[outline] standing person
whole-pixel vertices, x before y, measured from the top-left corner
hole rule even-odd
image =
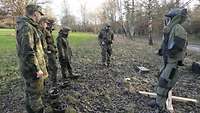
[[[42,34],[38,28],[38,23],[41,17],[41,15],[43,15],[41,6],[36,5],[28,5],[26,8],[26,16],[17,18],[16,29],[16,38],[17,52],[19,59],[20,68],[21,74],[24,79],[25,85],[25,98],[26,109],[28,113],[43,113],[44,111],[44,107],[41,96],[44,89],[44,80],[48,75],[46,67],[46,63],[44,57],[44,53],[43,48],[41,42],[41,36]]]
[[[101,53],[102,57],[102,64],[105,66],[109,66],[110,64],[110,59],[112,52],[112,45],[111,47],[114,37],[114,35],[110,28],[111,26],[108,24],[106,24],[102,30],[100,32],[98,36],[99,43],[101,47],[102,51]]]
[[[46,39],[47,33],[48,33],[46,29],[47,25],[47,21],[48,23],[47,18],[43,17],[42,17],[39,22],[39,29],[42,33],[41,38],[41,42],[43,49],[43,50],[45,54],[45,58],[46,64],[47,66],[46,67],[48,66],[48,62],[47,51],[47,44]]]
[[[186,9],[182,9],[178,8],[180,9],[175,9],[171,10],[168,14],[165,15],[168,19],[167,23],[164,29],[164,39],[160,50],[159,51],[159,55],[163,56],[164,64],[161,70],[160,74],[159,81],[157,89],[157,94],[156,101],[153,102],[153,101],[149,103],[150,106],[156,108],[156,112],[158,113],[162,113],[169,112],[166,108],[166,102],[168,98],[168,95],[171,89],[173,88],[179,77],[177,73],[178,69],[179,66],[183,66],[183,63],[186,51],[187,43],[187,33],[182,25],[185,20],[186,20],[187,16],[187,11]]]
[[[57,38],[57,43],[58,53],[59,61],[61,66],[62,78],[64,79],[68,78],[73,79],[77,79],[79,76],[72,73],[72,68],[70,62],[71,64],[71,60],[72,52],[70,46],[69,47],[68,37],[70,29],[69,27],[63,27],[59,32],[59,34]],[[68,70],[69,76],[67,77],[66,71]]]
[[[48,28],[50,27],[47,25],[52,24],[54,23],[50,23],[48,18],[46,17],[42,17],[44,18],[41,18],[40,22],[41,28],[42,33],[43,31],[43,43],[46,55],[48,60],[47,59],[48,64],[47,65],[48,73],[52,82],[52,86],[56,86],[57,82],[57,65],[56,61],[57,55],[56,57],[57,49],[54,42],[53,36]]]

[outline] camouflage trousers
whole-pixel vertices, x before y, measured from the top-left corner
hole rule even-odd
[[[57,68],[58,70],[56,59],[56,54],[55,53],[52,53],[48,54],[48,66],[47,66],[49,77],[50,75],[50,79],[54,85],[55,83],[56,85],[57,79]]]
[[[102,53],[101,51],[102,59],[102,63],[105,63],[110,64],[110,58],[112,53],[112,49],[111,44],[104,44],[106,45],[101,45]]]
[[[65,59],[59,58],[59,60],[61,68],[62,77],[65,78],[67,78],[67,74],[66,71],[68,71],[70,77],[72,74],[72,67],[71,67],[69,59]]]
[[[156,102],[161,108],[166,109],[166,103],[168,96],[169,91],[173,88],[179,77],[177,73],[177,69],[178,69],[177,63],[170,63],[165,65],[161,68],[161,69],[158,85],[156,93],[157,93]]]
[[[42,78],[38,79],[37,78],[33,79],[25,79],[25,99],[26,109],[28,113],[42,113],[43,107],[44,107],[43,103],[42,98],[44,87],[44,79]],[[34,76],[36,75],[32,75],[30,76]]]

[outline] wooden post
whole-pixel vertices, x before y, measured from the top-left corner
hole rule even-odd
[[[170,90],[168,94],[168,98],[166,102],[166,106],[167,110],[168,110],[172,113],[174,112],[174,109],[172,103],[172,90]]]

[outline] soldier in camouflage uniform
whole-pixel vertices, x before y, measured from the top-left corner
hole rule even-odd
[[[43,41],[44,49],[47,56],[48,62],[47,60],[48,64],[47,65],[48,73],[52,82],[52,85],[55,86],[56,86],[57,82],[56,84],[57,80],[57,65],[56,61],[57,55],[56,57],[57,50],[56,46],[54,44],[54,40],[52,35],[50,31],[48,30],[47,29],[49,23],[49,19],[45,17],[41,18],[40,22],[41,28],[42,33],[43,31],[43,38],[42,36]]]
[[[111,46],[114,38],[114,34],[113,33],[110,29],[111,26],[108,24],[105,25],[105,26],[100,32],[98,36],[99,43],[101,47],[102,51],[101,53],[102,57],[102,64],[106,66],[109,66],[110,64],[110,59],[112,52],[112,48]]]
[[[46,67],[46,63],[44,57],[44,53],[43,48],[41,42],[41,36],[42,34],[38,28],[39,27],[37,21],[38,23],[40,19],[43,14],[41,11],[41,7],[37,5],[28,5],[26,8],[26,16],[17,18],[16,29],[16,38],[17,52],[19,59],[20,68],[21,74],[24,79],[25,83],[25,98],[26,109],[28,113],[43,113],[44,111],[44,107],[42,102],[42,98],[41,98],[44,87],[44,80],[48,75]]]
[[[72,68],[70,64],[71,63],[71,59],[72,53],[71,49],[69,45],[68,38],[68,36],[70,29],[69,27],[63,27],[59,32],[59,34],[57,38],[57,42],[58,54],[59,60],[61,67],[62,76],[65,81],[66,78],[75,79],[77,79],[79,76],[72,73]],[[68,71],[69,75],[67,78],[66,72],[67,69]]]
[[[47,51],[47,44],[46,40],[47,30],[46,31],[47,23],[47,18],[43,17],[42,17],[39,22],[39,30],[42,32],[41,43],[42,44],[45,55],[46,66],[47,64],[48,66],[48,62]]]
[[[178,73],[177,75],[178,68],[179,66],[183,66],[183,61],[185,56],[187,44],[187,33],[183,27],[182,25],[185,20],[186,20],[187,16],[187,10],[185,9],[173,9],[166,15],[164,15],[168,18],[166,24],[166,25],[164,28],[163,42],[160,50],[159,51],[159,55],[163,56],[164,65],[163,66],[160,73],[159,81],[157,89],[157,94],[156,101],[150,103],[151,107],[155,107],[157,109],[156,111],[157,113],[161,113],[170,112],[166,110],[166,99],[167,101],[169,91],[171,90],[177,81],[179,77]]]

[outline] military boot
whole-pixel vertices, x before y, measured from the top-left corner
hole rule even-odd
[[[53,80],[52,82],[52,86],[55,87],[57,86],[57,81]]]
[[[151,100],[153,101],[148,102],[148,106],[150,106],[150,107],[155,109],[155,113],[172,113],[170,112],[156,103],[156,100]]]
[[[44,108],[38,109],[40,110],[35,111],[28,105],[26,105],[26,107],[27,113],[45,113],[44,110]]]
[[[72,70],[68,70],[69,74],[69,78],[72,79],[78,79],[80,76],[76,74],[73,74]]]
[[[42,108],[35,113],[45,113],[44,108]]]
[[[34,113],[33,109],[28,105],[25,106],[27,113]]]
[[[159,108],[159,106],[156,102],[156,100],[151,100],[153,101],[148,102],[148,106],[152,107],[150,108],[155,108],[155,109]]]

